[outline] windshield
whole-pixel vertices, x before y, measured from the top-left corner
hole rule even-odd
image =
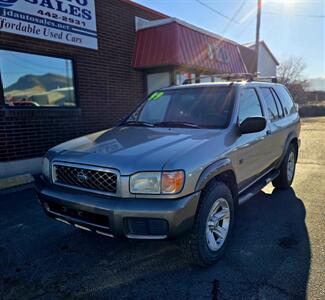
[[[146,101],[131,114],[124,124],[130,124],[142,126],[157,126],[180,127],[224,128],[227,126],[228,120],[232,106],[231,88],[228,86],[220,86],[218,87],[212,87],[190,88],[161,91],[151,94],[147,101]]]

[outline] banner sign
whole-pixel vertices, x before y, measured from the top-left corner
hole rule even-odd
[[[0,31],[18,34],[77,46],[95,49],[98,49],[97,38],[95,4],[95,0],[0,0]]]

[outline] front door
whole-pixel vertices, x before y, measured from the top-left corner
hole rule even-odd
[[[267,131],[266,127],[262,132],[243,134],[238,137],[236,154],[237,158],[236,162],[237,172],[237,179],[240,188],[252,182],[266,170],[269,164],[269,151],[266,139]],[[247,118],[250,117],[265,117],[263,111],[262,106],[255,89],[253,88],[245,88],[241,90],[238,120],[239,124]]]

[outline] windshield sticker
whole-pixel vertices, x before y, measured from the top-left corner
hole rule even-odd
[[[163,96],[164,94],[164,92],[156,92],[154,93],[150,96],[148,100],[150,101],[157,100]]]

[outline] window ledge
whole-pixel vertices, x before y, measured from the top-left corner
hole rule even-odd
[[[63,108],[57,107],[59,108],[53,107],[49,108],[45,107],[30,108],[18,107],[6,108],[8,107],[3,107],[2,110],[6,116],[15,115],[20,115],[18,116],[25,115],[43,115],[41,116],[47,115],[52,116],[59,115],[57,116],[67,115],[71,116],[72,115],[80,115],[82,112],[81,108],[77,107],[77,108]]]

